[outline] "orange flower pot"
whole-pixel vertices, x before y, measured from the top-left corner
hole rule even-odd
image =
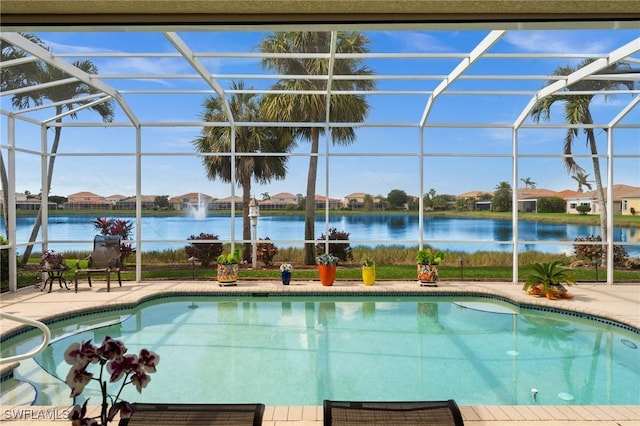
[[[327,286],[331,286],[335,280],[336,271],[337,267],[337,264],[328,264],[330,265],[319,264],[318,267],[319,277],[322,285]]]

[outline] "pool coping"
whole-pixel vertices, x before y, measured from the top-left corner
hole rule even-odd
[[[437,287],[422,287],[415,281],[384,281],[369,287],[357,281],[337,281],[333,286],[324,287],[317,281],[292,281],[291,285],[285,287],[278,281],[240,281],[237,286],[220,287],[213,281],[166,281],[124,282],[122,287],[113,287],[109,293],[99,280],[93,287],[81,286],[78,293],[56,288],[52,293],[43,293],[32,288],[26,288],[14,293],[2,294],[0,305],[2,311],[48,322],[60,317],[92,312],[99,308],[103,310],[124,309],[146,301],[174,295],[197,295],[242,296],[247,295],[302,296],[306,295],[361,296],[407,295],[412,297],[426,295],[464,295],[496,298],[520,306],[531,306],[536,309],[570,312],[614,322],[636,331],[640,328],[640,282],[611,285],[588,283],[569,288],[575,298],[555,301],[529,296],[523,292],[520,285],[496,282],[447,281],[439,283]],[[522,425],[542,422],[546,425],[583,424],[603,424],[640,425],[640,405],[573,406],[557,406],[520,405],[516,406],[460,406],[466,425]],[[322,425],[322,407],[268,406],[265,415],[263,425],[275,426],[284,425]],[[1,338],[16,332],[20,325],[8,324],[3,318]],[[33,423],[3,418],[16,426]],[[3,409],[28,409],[33,407],[16,406]],[[37,421],[38,425],[46,425],[46,421]],[[38,407],[51,410],[56,407]],[[60,421],[49,423],[55,425]]]

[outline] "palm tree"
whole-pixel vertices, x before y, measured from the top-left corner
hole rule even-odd
[[[268,121],[322,123],[327,121],[327,100],[325,94],[314,94],[296,95],[288,93],[267,94],[262,98],[263,113]],[[259,47],[262,53],[313,53],[330,51],[331,32],[277,32],[270,34],[263,39]],[[295,136],[311,142],[305,208],[305,240],[315,240],[315,200],[319,139],[326,129],[322,127],[302,127],[294,130]],[[263,68],[272,69],[281,74],[306,75],[328,75],[330,63],[328,58],[270,57],[261,59]],[[335,95],[330,97],[329,120],[335,122],[361,122],[367,117],[369,106],[364,95]],[[356,32],[336,32],[336,53],[367,53],[369,41],[363,34]],[[327,91],[327,81],[322,79],[290,79],[282,78],[272,88],[282,91],[311,90]],[[372,75],[373,73],[359,58],[335,59],[333,70],[333,75]],[[355,79],[353,80],[335,80],[331,82],[331,91],[362,90],[372,90],[376,83],[370,79]],[[345,145],[354,142],[356,135],[353,128],[343,127],[332,127],[331,132],[332,143]],[[314,242],[306,242],[305,246],[304,263],[310,265],[316,263]]]
[[[23,109],[35,105],[41,105],[46,101],[54,102],[68,101],[68,103],[56,105],[54,115],[59,117],[54,122],[58,124],[62,122],[61,114],[65,111],[70,111],[93,101],[85,99],[87,95],[98,93],[98,90],[83,82],[74,82],[68,84],[16,94],[12,99],[12,105],[16,108]],[[38,84],[59,80],[69,77],[65,72],[49,64],[38,62],[38,66],[34,67],[30,76],[32,82]],[[50,152],[47,179],[47,186],[42,192],[50,193],[56,155],[61,138],[61,126],[54,126],[54,137]],[[113,100],[109,100],[93,105],[89,109],[98,113],[104,122],[111,122],[114,117]],[[73,66],[88,74],[98,74],[98,68],[90,61],[72,61]],[[30,236],[30,244],[36,240],[42,221],[42,209],[40,208]],[[27,245],[21,260],[22,265],[26,264],[31,254],[33,245]],[[68,115],[73,119],[78,118],[75,112]],[[85,98],[79,101],[74,101],[75,98]]]
[[[0,91],[3,92],[37,84],[36,78],[39,74],[39,69],[42,65],[40,62],[35,61],[22,64],[18,66],[5,66],[0,69]],[[5,234],[8,239],[8,223],[7,210],[9,194],[8,181],[8,175],[2,154],[0,151],[0,184],[3,190],[3,219],[5,227]],[[17,48],[3,40],[0,40],[0,62],[4,64],[12,60],[19,59],[27,57],[27,53],[21,49]],[[41,47],[46,48],[43,42],[37,37],[31,34],[21,33],[22,36]]]
[[[521,178],[520,180],[525,184],[525,188],[529,188],[534,189],[536,188],[536,182],[532,181],[529,177],[525,178]]]
[[[235,161],[235,181],[242,189],[243,219],[243,240],[251,240],[251,234],[249,214],[249,206],[253,179],[260,183],[267,183],[272,179],[283,179],[286,174],[287,156],[236,156]],[[293,137],[287,129],[244,127],[234,127],[235,135],[235,153],[253,153],[260,152],[271,153],[288,152],[293,144]],[[227,127],[207,127],[202,128],[201,135],[192,142],[200,153],[230,153],[232,148],[231,141],[231,129]],[[240,122],[262,122],[258,99],[255,94],[235,93],[229,101],[229,107],[234,119]],[[214,180],[219,177],[223,182],[232,182],[232,158],[228,155],[207,155],[202,158],[209,179]],[[203,104],[204,111],[201,117],[205,122],[229,122],[224,103],[219,96],[209,96]],[[243,258],[247,261],[251,261],[251,243],[245,243]],[[232,90],[242,92],[244,88],[244,82],[232,82]]]
[[[512,188],[508,181],[502,181],[496,186],[495,190],[492,203],[492,210],[495,211],[502,211],[502,212],[511,210],[512,206]]]
[[[576,173],[571,176],[571,178],[577,181],[578,185],[578,192],[584,192],[582,188],[587,186],[588,190],[592,190],[592,186],[589,180],[588,181],[589,174],[585,174],[583,170],[578,170]]]
[[[596,93],[592,93],[576,95],[564,95],[560,92],[557,96],[548,96],[538,101],[531,111],[532,118],[538,123],[541,119],[549,122],[552,105],[557,101],[562,102],[564,107],[565,119],[569,125],[581,124],[590,125],[594,123],[589,107]],[[591,151],[594,175],[597,191],[600,219],[601,236],[603,241],[607,241],[606,208],[600,166],[594,129],[585,127],[584,131],[587,141],[587,146]],[[568,86],[564,90],[568,92],[592,92],[616,90],[622,86],[633,89],[635,85],[633,81],[591,80],[580,80]],[[575,174],[585,170],[577,164],[572,155],[573,149],[573,143],[579,134],[579,128],[567,128],[564,143],[564,165],[568,172]],[[590,58],[583,61],[575,68],[571,66],[560,67],[553,71],[553,75],[560,76],[567,76],[584,67],[595,60]],[[629,65],[625,63],[616,63],[604,69],[600,74],[615,73],[629,69]],[[613,95],[607,93],[603,95],[605,101],[612,99]],[[555,81],[548,81],[547,85],[551,84]]]

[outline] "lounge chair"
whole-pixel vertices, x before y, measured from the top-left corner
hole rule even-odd
[[[92,286],[91,277],[94,274],[105,274],[107,282],[107,291],[110,292],[111,274],[115,272],[120,286],[122,286],[121,279],[121,238],[118,236],[109,236],[97,235],[94,239],[94,244],[93,251],[86,260],[88,260],[87,268],[80,268],[80,260],[76,261],[75,280],[75,291],[77,294],[78,288],[78,276],[82,273],[86,273],[90,288]]]
[[[373,425],[423,425],[446,426],[463,426],[464,422],[459,408],[454,400],[440,401],[375,402],[340,401],[324,400],[324,426]]]
[[[197,426],[212,425],[243,426],[261,426],[265,407],[264,404],[181,404],[145,403],[133,403],[133,413],[129,419],[120,419],[119,426],[173,426],[192,425]]]

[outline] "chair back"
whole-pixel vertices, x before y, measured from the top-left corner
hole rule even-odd
[[[94,239],[94,245],[92,253],[90,257],[89,268],[121,268],[121,236],[112,236],[96,235]]]
[[[165,425],[178,426],[187,425],[191,426],[204,425],[211,426],[215,425],[236,426],[261,426],[265,408],[264,404],[259,403],[215,404],[151,403],[133,403],[133,413],[130,418],[121,420],[118,426],[154,426]]]
[[[464,422],[458,406],[454,400],[436,401],[406,401],[382,402],[338,401],[324,400],[324,425],[342,426],[371,425],[394,425],[413,426],[422,425],[445,426],[463,426]]]

